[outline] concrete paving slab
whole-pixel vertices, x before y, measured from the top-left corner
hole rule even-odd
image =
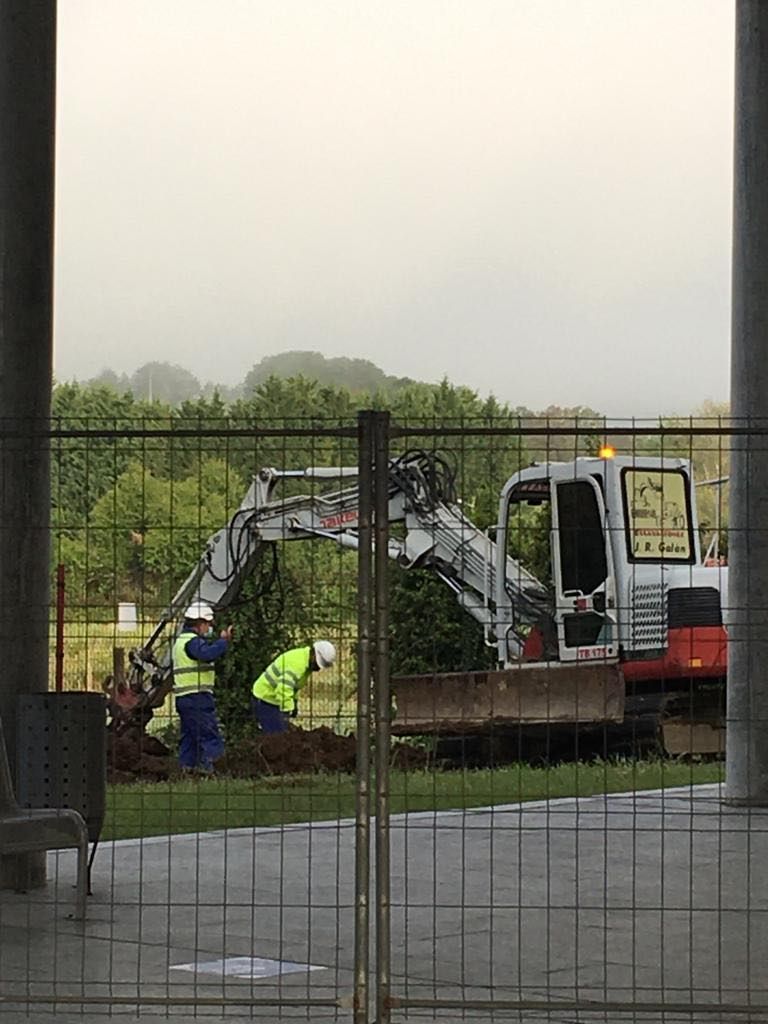
[[[691,789],[573,799],[452,812],[411,814],[392,818],[392,977],[395,996],[443,1000],[596,1000],[617,1005],[606,1019],[654,1019],[654,1013],[621,1015],[621,1004],[768,1005],[768,811],[724,807],[717,785]],[[204,1015],[208,1019],[349,1020],[353,975],[354,823],[335,822],[270,829],[246,829],[106,844],[97,855],[88,919],[84,925],[66,918],[73,904],[74,858],[66,852],[50,856],[50,876],[59,880],[57,891],[0,895],[0,994],[23,1001],[0,1003],[1,1024],[24,1011],[24,997],[104,999],[100,1006],[57,1006],[56,1021],[96,1019],[111,1012],[124,1020],[135,1019],[136,1006],[113,1003],[142,996],[141,1016]],[[240,957],[274,959],[323,968],[259,980],[174,970],[175,965]],[[341,1001],[341,1006],[312,1006],[181,1005],[183,1000],[279,999]],[[549,1021],[588,1020],[565,1006],[548,1014]],[[422,1007],[418,1012],[393,1011],[393,1021],[434,1016]],[[51,1004],[29,1003],[33,1015],[42,1015]],[[460,1011],[445,1008],[440,1019],[458,1019]],[[761,1010],[742,1019],[768,1020]],[[520,1019],[539,1019],[530,1009]]]

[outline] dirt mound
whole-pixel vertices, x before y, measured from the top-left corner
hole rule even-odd
[[[270,775],[314,774],[320,771],[354,773],[356,762],[356,740],[354,736],[342,736],[324,726],[307,731],[291,725],[286,733],[259,736],[228,745],[225,755],[216,762],[216,775],[243,778],[254,778]],[[108,781],[114,783],[128,783],[140,780],[163,781],[176,774],[178,769],[177,757],[158,738],[147,735],[137,728],[118,734],[108,732]],[[401,743],[392,748],[392,767],[408,770],[423,767],[427,764],[427,753],[421,748]]]
[[[399,743],[392,747],[390,764],[392,768],[406,771],[419,769],[427,767],[430,763],[430,756],[428,752],[424,747],[415,746],[405,743]]]
[[[117,735],[113,731],[108,732],[107,747],[107,778],[109,782],[130,782],[142,779],[161,781],[169,778],[174,762],[169,750],[158,738],[147,735],[136,728]]]
[[[356,740],[353,735],[341,736],[325,726],[306,731],[292,725],[286,733],[262,736],[231,746],[215,766],[218,774],[250,778],[266,775],[310,774],[320,771],[354,773],[356,762]],[[429,760],[427,750],[404,743],[399,743],[392,748],[392,767],[409,770],[425,767]]]
[[[346,772],[354,771],[355,763],[356,742],[354,736],[341,736],[324,726],[311,730],[303,730],[292,726],[286,733],[268,735],[244,741],[229,748],[223,757],[215,764],[217,773],[241,777],[255,777],[263,775],[310,774],[319,771]]]

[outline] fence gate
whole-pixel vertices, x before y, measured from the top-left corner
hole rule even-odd
[[[559,1021],[768,1020],[768,808],[744,807],[723,798],[724,679],[705,680],[702,668],[723,656],[722,624],[733,629],[738,613],[727,606],[724,476],[726,435],[687,421],[641,431],[625,426],[599,433],[538,423],[521,430],[494,431],[466,424],[454,429],[389,425],[382,416],[369,421],[374,434],[375,607],[367,611],[376,643],[374,682],[376,950],[372,970],[376,988],[369,1018],[359,1009],[359,1021],[506,1019]],[[453,453],[461,475],[494,450],[494,439],[538,450],[528,479],[556,473],[574,455],[632,455],[629,528],[647,544],[657,528],[664,542],[683,552],[684,512],[669,512],[678,482],[663,478],[664,494],[640,496],[641,486],[654,486],[658,477],[639,469],[647,455],[689,459],[702,486],[693,490],[691,502],[699,505],[699,527],[673,576],[656,568],[643,574],[640,556],[614,598],[623,622],[637,609],[636,628],[641,639],[651,623],[648,601],[654,571],[664,586],[663,623],[678,662],[664,662],[659,705],[625,667],[623,714],[564,738],[555,718],[539,732],[492,725],[482,740],[468,734],[424,740],[443,772],[402,772],[386,754],[398,725],[398,707],[392,721],[388,643],[402,628],[402,606],[380,585],[385,544],[383,463],[387,434],[400,453],[423,442]],[[541,526],[541,507],[531,487],[532,503],[516,512],[525,535],[519,547],[536,556],[534,530]],[[584,534],[564,540],[580,558],[595,527],[585,519]],[[423,617],[415,627],[441,641],[426,596]],[[573,615],[593,605],[572,592]],[[649,519],[657,501],[662,521],[656,528]],[[656,653],[648,641],[644,675]]]

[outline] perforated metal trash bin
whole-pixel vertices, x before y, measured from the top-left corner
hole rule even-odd
[[[22,807],[66,807],[79,811],[86,821],[90,841],[97,842],[105,815],[106,791],[106,703],[103,694],[83,692],[49,693],[22,695],[18,700],[17,767],[17,798]]]

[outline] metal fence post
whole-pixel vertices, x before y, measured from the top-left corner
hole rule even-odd
[[[375,694],[376,840],[376,1024],[388,1024],[390,1017],[391,949],[389,780],[390,760],[390,713],[389,616],[388,573],[389,569],[389,441],[390,419],[388,411],[375,414],[375,441],[374,495],[375,517]]]
[[[0,630],[4,652],[2,678],[0,682],[0,713],[13,767],[16,748],[16,700],[20,694],[45,691],[48,687],[50,578],[50,514],[51,504],[49,423],[51,399],[52,348],[56,41],[56,0],[2,0],[0,14],[0,417]],[[0,858],[0,888],[16,887],[18,866],[23,864],[28,883],[37,886],[45,884],[45,856],[39,852]]]
[[[369,896],[370,882],[370,801],[371,733],[370,724],[371,702],[373,613],[373,553],[372,549],[373,473],[373,412],[360,412],[358,416],[358,546],[357,603],[358,627],[357,660],[357,719],[356,786],[355,879],[354,1024],[369,1024],[369,938],[370,916]]]
[[[768,236],[768,196],[768,49],[768,6],[758,0],[741,0],[736,6],[736,57],[734,191],[731,412],[735,426],[764,428],[768,420]],[[732,449],[731,470],[729,552],[729,602],[732,619],[728,657],[727,751],[726,798],[735,804],[768,805],[768,536],[765,519],[765,494],[768,487],[768,451],[764,435],[737,435]]]

